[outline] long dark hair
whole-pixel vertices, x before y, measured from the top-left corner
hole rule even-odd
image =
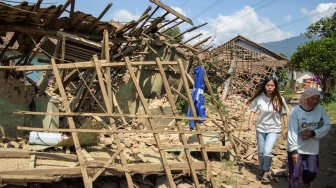
[[[270,100],[272,104],[273,108],[274,109],[278,112],[280,113],[282,110],[283,105],[284,107],[283,101],[280,94],[278,84],[278,80],[273,77],[266,77],[256,93],[254,94],[252,98],[247,101],[247,104],[249,104],[253,101],[254,101],[256,97],[263,93],[266,95],[266,91],[265,88],[266,84],[270,81],[273,81],[275,88],[271,95],[271,100]]]

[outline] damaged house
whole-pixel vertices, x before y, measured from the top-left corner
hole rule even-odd
[[[38,0],[34,5],[24,1],[15,6],[0,2],[0,28],[2,47],[0,58],[0,80],[2,87],[0,101],[3,105],[0,113],[4,117],[0,124],[2,137],[0,152],[0,187],[9,184],[26,186],[30,183],[42,183],[57,182],[67,178],[82,178],[84,188],[92,187],[98,178],[104,176],[124,177],[128,187],[144,186],[145,181],[140,181],[138,175],[163,174],[169,187],[177,187],[181,176],[190,177],[193,185],[198,188],[205,182],[215,188],[216,183],[211,170],[211,163],[208,152],[226,152],[231,151],[237,161],[241,157],[236,145],[244,151],[249,145],[233,133],[236,112],[224,112],[217,101],[218,95],[210,85],[216,82],[218,92],[224,100],[238,94],[252,94],[255,85],[265,76],[273,74],[276,68],[282,67],[288,60],[275,54],[240,36],[219,47],[212,50],[200,47],[209,37],[193,45],[188,44],[194,37],[183,42],[178,40],[178,36],[169,36],[165,33],[183,23],[191,24],[191,28],[179,35],[198,29],[204,25],[194,26],[191,20],[157,0],[150,0],[156,8],[148,7],[139,19],[123,24],[113,21],[107,22],[99,21],[113,5],[108,5],[97,18],[79,11],[74,12],[75,0],[69,0],[63,5],[41,8],[42,0]],[[204,83],[206,92],[210,99],[206,101],[207,117],[199,118],[191,92],[195,86],[193,70],[197,65],[205,68]],[[186,110],[179,114],[181,100],[190,107],[191,116],[186,116]],[[26,75],[36,70],[42,75],[37,83]],[[38,53],[43,53],[47,58],[39,59],[40,65],[32,65],[32,61]],[[201,171],[205,171],[204,182],[200,182]],[[193,157],[192,152],[200,153],[201,159]],[[189,120],[196,122],[192,130],[189,126]],[[168,14],[175,16],[172,20],[166,20]],[[226,106],[232,106],[227,99]],[[203,119],[206,123],[197,123]],[[164,14],[157,13],[164,10]],[[228,87],[226,94],[224,87]]]

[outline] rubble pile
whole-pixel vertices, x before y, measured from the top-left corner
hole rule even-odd
[[[79,11],[68,10],[70,16],[60,17],[76,1],[70,0],[63,5],[41,8],[41,0],[32,5],[25,2],[14,6],[0,2],[0,14],[0,20],[15,27],[0,26],[3,42],[0,57],[3,80],[20,80],[23,86],[33,88],[35,93],[26,93],[24,108],[7,112],[22,118],[10,126],[20,131],[14,132],[3,131],[0,147],[0,160],[6,159],[8,164],[16,164],[11,166],[3,166],[0,170],[1,184],[26,185],[30,183],[56,182],[69,178],[82,178],[84,187],[90,187],[97,183],[104,187],[106,182],[100,180],[116,176],[123,177],[120,186],[127,184],[128,187],[149,187],[154,185],[153,181],[142,179],[139,185],[139,175],[161,175],[154,184],[170,187],[200,187],[204,183],[215,187],[216,183],[208,153],[213,152],[230,154],[239,161],[252,145],[239,134],[245,129],[242,125],[246,115],[246,98],[251,95],[262,78],[274,73],[275,69],[284,65],[286,60],[278,56],[262,55],[239,46],[234,40],[213,50],[201,46],[209,37],[193,45],[180,41],[177,36],[169,36],[166,32],[183,23],[193,24],[191,20],[157,0],[150,0],[157,8],[148,7],[139,19],[123,24],[114,21],[104,22],[99,20],[113,4],[108,5],[98,18]],[[198,117],[191,94],[194,82],[192,69],[200,65],[207,69],[204,78],[207,95],[210,99],[206,105],[210,107],[205,118]],[[182,101],[189,106],[192,113],[192,118],[180,113],[177,104]],[[27,75],[35,71],[41,73],[41,77],[36,82]],[[196,123],[194,130],[189,127],[189,120],[205,120],[205,123]],[[38,60],[40,64],[36,65],[31,62],[40,53],[44,53],[44,58]],[[32,133],[36,133],[37,144],[31,142]],[[187,32],[200,28],[204,25],[190,27]],[[166,20],[168,14],[175,16],[172,20]],[[15,50],[15,55],[7,55],[11,50]],[[57,139],[57,144],[49,144],[50,138],[53,143]],[[108,186],[117,186],[107,181]],[[159,10],[164,10],[164,14],[158,14]],[[52,137],[56,132],[60,136]],[[217,87],[214,92],[213,84]]]

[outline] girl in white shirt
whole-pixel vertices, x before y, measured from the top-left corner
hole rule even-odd
[[[279,133],[281,132],[281,118],[283,118],[283,123],[285,127],[283,134],[286,138],[287,132],[287,121],[288,123],[287,113],[288,109],[284,99],[280,95],[278,87],[278,83],[276,79],[272,77],[267,77],[263,82],[260,88],[254,96],[249,100],[248,100],[247,104],[253,102],[250,108],[249,126],[249,130],[254,130],[255,126],[258,148],[258,155],[259,169],[261,174],[263,174],[262,179],[262,183],[266,184],[270,183],[271,176],[270,169],[272,162],[272,152]],[[260,114],[256,123],[254,127],[253,123],[253,119],[255,114],[259,109]]]

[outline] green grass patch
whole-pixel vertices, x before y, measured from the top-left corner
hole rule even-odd
[[[330,119],[331,123],[332,124],[336,124],[336,102],[334,101],[335,102],[323,103],[322,104],[326,111]]]

